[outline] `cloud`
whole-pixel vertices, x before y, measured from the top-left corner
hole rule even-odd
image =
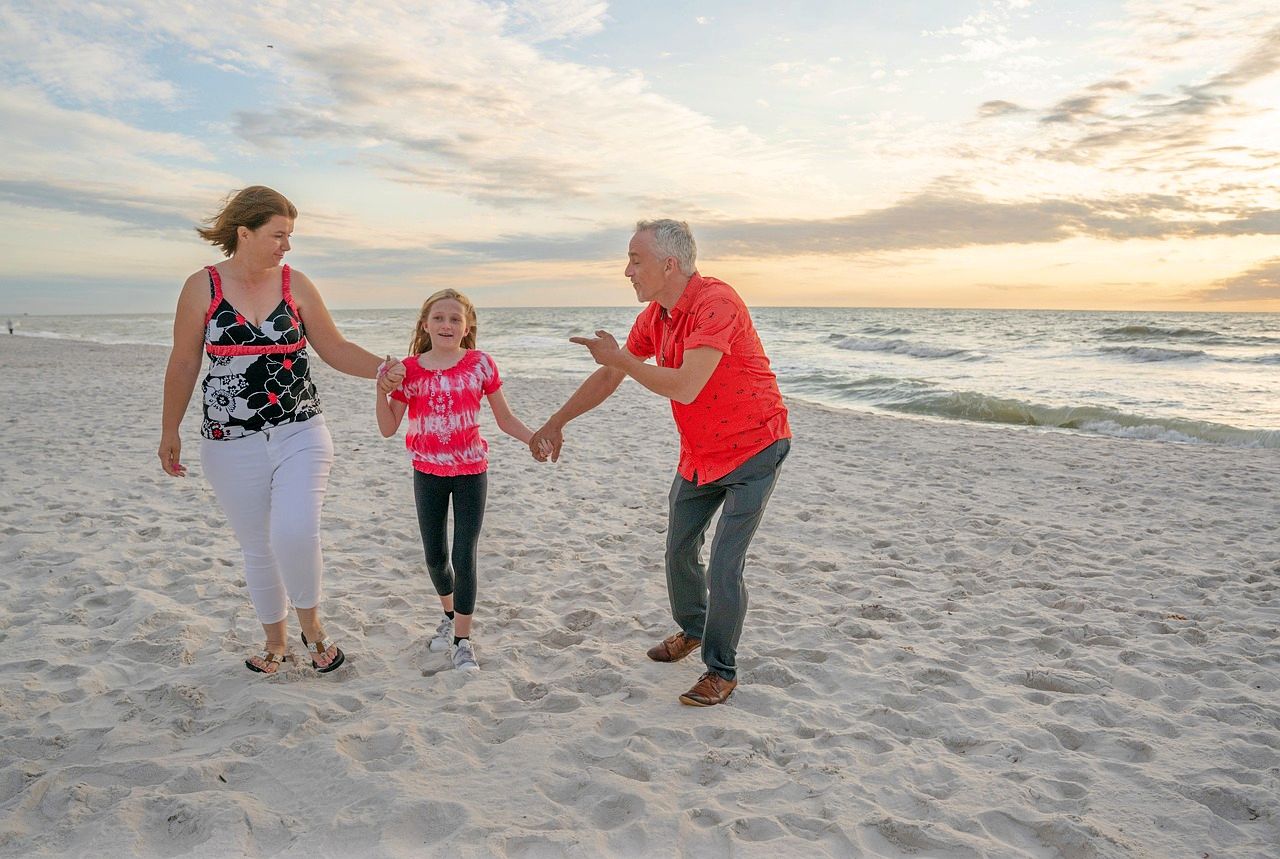
[[[141,197],[136,191],[102,186],[92,187],[79,182],[71,186],[43,181],[17,181],[0,179],[0,200],[22,206],[104,218],[119,224],[152,231],[170,231],[193,226],[189,213],[168,199]]]
[[[1123,80],[1105,80],[1091,85],[1087,89],[1092,92],[1105,92],[1114,91],[1125,92],[1134,88],[1131,82]]]
[[[361,140],[369,138],[374,129],[365,128],[320,110],[307,111],[286,107],[273,111],[238,111],[233,114],[233,128],[239,135],[257,146],[264,148],[292,140],[339,140],[359,144]]]
[[[899,204],[846,217],[819,221],[742,221],[712,225],[705,230],[725,252],[747,256],[807,254],[853,255],[889,251],[956,248],[983,245],[1051,243],[1075,237],[1122,240],[1257,234],[1280,235],[1280,211],[1254,211],[1235,218],[1197,209],[1178,197],[1147,195],[1102,199],[1046,199],[1017,202],[996,201],[965,193],[926,192],[907,199]]]
[[[1184,196],[1196,206],[1236,212],[1230,218],[1240,229],[1254,229],[1247,210],[1280,207],[1280,185],[1269,179],[1280,160],[1280,145],[1274,136],[1276,76],[1280,68],[1280,8],[1261,0],[1241,0],[1237,13],[1210,4],[1135,0],[1127,5],[1124,21],[1096,23],[1094,28],[1106,35],[1080,45],[1081,52],[1097,59],[1071,87],[1035,104],[1025,86],[1017,87],[1018,98],[992,98],[978,106],[976,120],[966,124],[967,137],[953,136],[941,170],[933,176],[966,180],[991,196],[1012,199],[1143,194],[1158,188],[1163,193]]]
[[[136,128],[116,118],[58,106],[31,88],[0,88],[0,127],[14,131],[6,136],[0,178],[4,198],[15,205],[111,219],[129,230],[163,229],[164,223],[190,225],[232,187],[236,187],[234,177],[206,166],[213,158],[202,140],[183,134]]]
[[[1075,122],[1090,118],[1096,115],[1100,106],[1104,104],[1106,100],[1100,96],[1091,95],[1069,98],[1060,102],[1053,108],[1051,113],[1041,118],[1041,123],[1066,123]]]
[[[1040,151],[1041,157],[1078,162],[1118,156],[1147,170],[1184,168],[1188,152],[1207,152],[1237,121],[1273,112],[1273,104],[1248,102],[1239,97],[1242,89],[1280,70],[1280,16],[1273,10],[1251,13],[1243,8],[1238,20],[1216,20],[1210,7],[1161,4],[1152,9],[1135,3],[1137,14],[1128,25],[1134,33],[1134,43],[1105,42],[1096,49],[1132,56],[1142,79],[1108,77],[1060,100],[1041,116],[1041,124],[1071,126],[1079,132],[1049,141]],[[1226,57],[1230,63],[1224,71],[1180,84],[1168,92],[1146,87],[1144,80],[1162,80],[1175,69],[1204,61],[1205,56]],[[1263,162],[1275,157],[1276,152],[1257,152]],[[1200,166],[1212,169],[1217,164],[1211,159],[1201,159]]]
[[[805,170],[804,162],[788,144],[768,145],[742,127],[721,127],[709,117],[655,92],[642,74],[568,62],[540,53],[531,43],[553,31],[566,38],[583,36],[605,20],[602,4],[556,3],[552,17],[531,24],[536,3],[508,7],[461,1],[427,6],[418,17],[370,14],[356,20],[333,14],[296,20],[282,43],[277,39],[272,75],[288,83],[276,96],[272,87],[262,104],[236,109],[232,128],[248,144],[302,154],[315,144],[356,147],[356,154],[393,181],[423,184],[487,205],[519,202],[552,206],[593,196],[598,200],[623,199],[633,186],[667,185],[744,201]],[[235,19],[220,23],[216,32],[231,33],[240,26]]]
[[[1151,195],[1103,199],[1059,199],[1006,202],[989,200],[975,194],[941,190],[922,193],[892,206],[844,217],[827,219],[715,220],[709,218],[692,223],[700,245],[718,257],[757,258],[820,255],[852,257],[889,252],[950,249],[986,245],[1054,243],[1077,237],[1119,241],[1253,234],[1280,235],[1280,211],[1256,211],[1237,216],[1197,209],[1176,196]],[[626,241],[626,229],[592,231],[578,238],[545,237],[529,234],[503,236],[493,240],[446,243],[443,248],[484,259],[539,260],[608,259],[619,254]]]
[[[0,115],[7,129],[63,128],[38,145],[21,139],[30,169],[24,173],[12,158],[0,176],[15,179],[79,175],[132,187],[152,181],[189,193],[194,183],[216,199],[242,180],[189,168],[193,159],[241,165],[266,159],[281,166],[335,153],[395,185],[420,187],[487,206],[557,207],[592,200],[596,219],[609,210],[626,211],[637,195],[679,194],[731,208],[770,196],[779,186],[807,173],[806,157],[790,141],[770,147],[742,127],[722,127],[706,116],[654,91],[639,73],[565,62],[544,55],[533,45],[540,40],[589,36],[608,20],[603,2],[430,4],[411,17],[395,4],[366,3],[342,13],[311,14],[301,5],[280,16],[256,6],[193,6],[177,17],[144,0],[85,6],[54,2],[47,18],[25,13],[23,18],[45,42],[64,37],[68,19],[80,15],[78,27],[140,67],[148,48],[233,69],[237,80],[201,82],[206,91],[181,91],[177,99],[209,98],[227,107],[191,129],[195,136],[153,131],[119,116],[55,107],[42,95],[42,121],[32,123],[5,113],[15,89],[0,90]],[[137,98],[164,101],[177,89],[176,77],[164,94],[138,87]],[[85,87],[95,76],[81,75]]]
[[[1265,32],[1248,53],[1230,69],[1213,79],[1213,85],[1224,87],[1238,87],[1271,74],[1280,69],[1280,24]]]
[[[91,171],[97,171],[103,161],[129,158],[180,158],[196,163],[212,161],[212,153],[198,138],[179,133],[139,128],[117,118],[88,111],[66,108],[53,103],[45,94],[29,86],[0,87],[0,125],[6,129],[5,159],[0,168],[7,171],[43,168],[53,175],[80,162],[88,162]],[[95,152],[104,155],[101,162],[94,158]]]
[[[384,279],[388,281],[453,270],[481,261],[437,246],[397,247],[372,246],[336,236],[310,235],[295,243],[295,257],[311,271],[322,272],[325,278],[335,278],[371,280]]]
[[[1014,115],[1028,112],[1028,109],[1011,102],[1003,100],[994,100],[985,102],[978,107],[978,115],[983,118],[987,118]]]
[[[1014,0],[1006,3],[985,3],[980,11],[970,16],[957,26],[924,31],[922,35],[930,38],[958,40],[964,50],[960,53],[943,54],[932,61],[937,64],[945,65],[958,62],[983,64],[989,67],[984,71],[989,77],[1002,69],[1044,64],[1045,60],[1031,53],[1034,49],[1048,47],[1046,43],[1034,36],[1015,38],[1011,34],[1016,11],[1029,4]]]
[[[128,91],[131,100],[165,106],[189,100],[210,101],[225,109],[212,120],[238,136],[228,160],[267,155],[274,161],[302,162],[317,151],[348,150],[349,159],[373,167],[391,182],[423,184],[488,206],[516,201],[553,207],[592,196],[598,201],[624,200],[634,187],[679,187],[694,195],[747,202],[807,171],[803,158],[787,143],[769,145],[742,126],[722,126],[708,116],[656,92],[640,72],[565,61],[539,48],[546,41],[581,39],[600,32],[608,20],[607,3],[588,0],[456,0],[447,4],[425,4],[409,15],[399,3],[365,2],[338,9],[322,4],[294,3],[282,9],[260,5],[193,4],[177,15],[163,5],[140,0],[88,5],[50,0],[48,16],[29,5],[7,15],[26,29],[7,36],[13,56],[6,67],[37,82],[48,93],[72,87],[83,101]],[[38,64],[45,49],[21,49],[20,41],[68,48],[48,53],[88,57],[96,50],[121,58],[121,69],[78,66],[61,84]],[[162,78],[148,70],[150,57],[161,56],[184,77]],[[190,78],[192,63],[220,70]],[[232,70],[236,81],[209,81]]]
[[[449,242],[442,245],[442,250],[478,261],[566,261],[624,259],[626,255],[626,244],[630,237],[629,225],[616,229],[597,229],[578,236],[547,236],[532,234],[519,234],[507,235],[495,240]]]
[[[941,60],[912,55],[910,69],[828,58],[836,49],[799,20],[774,36],[794,40],[789,53],[750,68],[760,84],[723,97],[712,88],[680,88],[667,63],[633,69],[658,53],[631,32],[615,31],[603,0],[460,0],[431,4],[360,0],[340,7],[314,0],[269,4],[187,4],[181,14],[151,0],[13,2],[0,5],[0,123],[6,130],[0,194],[4,207],[53,212],[42,223],[85,227],[76,217],[111,220],[130,235],[189,226],[230,189],[260,178],[307,197],[307,252],[329,265],[385,272],[493,264],[617,261],[635,214],[689,217],[710,255],[778,258],[808,253],[873,262],[894,253],[1008,244],[1047,245],[1080,237],[1114,241],[1269,235],[1280,233],[1280,145],[1273,134],[1280,55],[1280,11],[1273,1],[1127,0],[1109,21],[1082,9],[1046,43],[1040,9],[1023,0],[981,0],[976,15],[928,34]],[[51,266],[93,266],[88,257],[44,254]],[[857,86],[809,86],[829,75],[860,78]],[[818,30],[848,23],[837,3]],[[737,10],[712,27],[737,25]],[[876,95],[889,81],[900,97]],[[737,74],[728,60],[719,77]]]
[[[105,40],[92,16],[78,15],[75,9],[61,8],[55,3],[33,4],[19,1],[0,5],[0,69],[9,81],[25,79],[71,102],[109,105],[141,101],[169,104],[175,100],[178,89],[145,59],[150,40],[126,19],[121,20],[109,8],[103,11],[108,18],[115,18],[114,25],[128,33],[129,38]]]
[[[353,109],[369,107],[391,107],[421,100],[486,97],[477,92],[469,92],[463,83],[436,69],[426,69],[409,58],[389,54],[375,45],[353,39],[320,46],[308,46],[294,49],[289,59],[316,81],[335,103]],[[294,108],[296,112],[306,108]]]
[[[510,5],[507,29],[535,43],[544,41],[577,38],[594,34],[603,29],[607,11],[607,3],[596,0],[518,0]]]
[[[1210,288],[1194,293],[1194,297],[1200,300],[1219,302],[1224,301],[1255,301],[1259,300],[1280,301],[1280,256],[1266,261],[1236,276],[1216,281]]]
[[[594,197],[597,176],[580,165],[534,156],[512,156],[484,161],[471,159],[467,162],[468,170],[460,172],[444,167],[420,166],[411,162],[387,159],[382,162],[395,181],[465,195],[477,201],[496,206],[508,206],[555,199],[564,202]],[[457,155],[455,147],[441,144],[441,153]]]

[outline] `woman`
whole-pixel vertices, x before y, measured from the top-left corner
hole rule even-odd
[[[333,458],[333,447],[308,370],[308,344],[332,367],[355,376],[374,378],[384,370],[382,359],[346,340],[336,327],[312,281],[282,263],[298,211],[282,194],[261,185],[235,192],[206,228],[196,229],[200,236],[223,250],[226,260],[190,275],[180,293],[174,325],[173,348],[165,375],[160,462],[168,475],[184,477],[179,429],[202,365],[202,350],[210,355],[210,366],[203,382],[202,467],[243,549],[246,586],[266,636],[264,648],[244,663],[251,671],[273,674],[291,657],[286,644],[288,604],[292,602],[315,670],[329,672],[343,664],[346,655],[324,633],[319,615],[322,568],[319,528],[321,507]],[[403,374],[402,368],[391,368],[387,374]]]

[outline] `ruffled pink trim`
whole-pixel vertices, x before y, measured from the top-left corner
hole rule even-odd
[[[294,300],[291,289],[291,269],[287,264],[282,266],[282,294],[285,301],[295,317],[300,321],[301,315]]]
[[[215,266],[210,265],[205,267],[210,274],[214,287],[214,292],[206,312],[205,325],[207,326],[223,296],[223,292],[220,275]],[[301,316],[292,294],[291,287],[291,269],[287,264],[282,266],[282,297],[296,318],[300,320]]]
[[[231,356],[261,355],[274,354],[291,354],[297,352],[307,346],[305,337],[295,343],[275,345],[230,345],[206,344],[206,351],[209,355],[222,357]]]
[[[222,298],[222,288],[220,276],[215,266],[210,265],[205,267],[209,273],[214,287],[214,291],[209,305],[206,312],[205,324],[206,328]]]
[[[413,469],[423,473],[441,477],[452,477],[478,474],[487,471],[488,463],[487,458],[479,462],[465,463],[449,465],[440,465],[421,461],[416,459],[412,461]]]
[[[305,335],[297,343],[276,345],[265,345],[213,344],[206,342],[205,348],[208,355],[221,357],[231,357],[274,354],[293,354],[307,346]],[[210,265],[205,267],[209,273],[214,287],[213,295],[206,313],[205,322],[206,329],[223,297],[223,292],[220,275],[215,266]],[[298,327],[298,322],[301,318],[291,292],[291,269],[285,264],[282,268],[282,296],[292,313],[294,327]]]

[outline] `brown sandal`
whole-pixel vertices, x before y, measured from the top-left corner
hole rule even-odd
[[[337,651],[329,665],[322,667],[312,658],[312,667],[320,673],[328,673],[340,667],[345,662],[345,655],[341,649],[334,644],[330,638],[322,633],[322,638],[313,644],[308,642],[305,633],[301,633],[302,641],[309,651],[314,651],[317,656],[327,656],[328,649],[332,647]]]
[[[260,667],[252,662],[252,658],[245,660],[245,666],[253,672],[274,675],[280,671],[280,667],[284,662],[294,661],[294,656],[290,653],[278,654],[268,651],[264,648],[256,657],[268,666],[276,666],[268,669]]]

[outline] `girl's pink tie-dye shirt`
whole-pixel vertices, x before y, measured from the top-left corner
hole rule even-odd
[[[416,470],[438,476],[451,476],[482,473],[487,470],[487,442],[480,436],[478,418],[482,398],[496,391],[502,385],[496,364],[490,356],[480,350],[470,349],[456,365],[445,370],[424,370],[416,355],[403,360],[406,375],[401,387],[391,394],[392,398],[408,405],[406,443]]]

